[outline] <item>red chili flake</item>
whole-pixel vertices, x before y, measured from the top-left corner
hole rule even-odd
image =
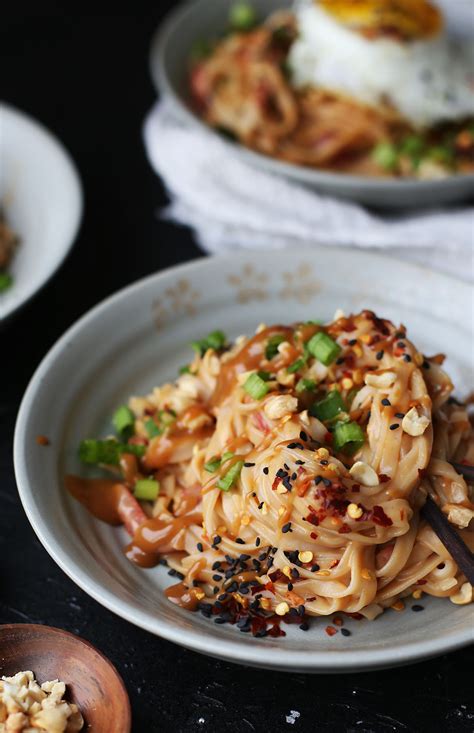
[[[278,486],[282,479],[280,479],[282,478],[277,476],[274,480],[272,484],[272,490],[276,490]]]
[[[286,632],[282,629],[281,628],[278,622],[275,622],[268,631],[268,635],[275,638],[278,637],[286,636]]]
[[[306,602],[311,602],[316,600],[316,597],[307,597],[306,600]]]
[[[300,497],[304,496],[312,483],[312,479],[307,479],[309,480],[304,481],[301,485],[297,486],[296,491],[297,495]]]
[[[385,474],[379,474],[378,476],[380,483],[386,483],[390,481],[391,481],[391,477]]]
[[[325,434],[324,439],[326,443],[332,445],[333,439],[333,435],[328,430]]]
[[[360,491],[360,484],[356,483],[351,487],[351,491],[355,493],[359,493]]]
[[[425,579],[421,579],[417,581],[417,585],[423,585],[427,584],[427,580]]]
[[[255,595],[265,589],[265,587],[264,585],[259,583],[260,584],[252,585],[251,588],[251,594],[254,595]]]
[[[356,620],[360,620],[364,618],[363,615],[357,612],[346,612],[346,615]]]
[[[41,446],[47,446],[50,444],[50,440],[44,435],[38,435],[36,438],[36,443]]]
[[[343,621],[341,617],[337,616],[336,615],[333,619],[333,623],[337,626],[341,627],[343,625]]]
[[[326,633],[331,637],[335,635],[337,633],[337,629],[332,626],[327,626],[325,629]]]
[[[256,616],[252,618],[251,625],[251,631],[254,636],[257,632],[267,628],[267,624],[266,619],[259,617]]]
[[[146,438],[138,436],[134,436],[129,439],[129,444],[136,445],[147,445],[149,441]]]
[[[313,513],[312,512],[304,519],[310,523],[315,526],[318,526],[319,524],[319,520],[317,516]]]
[[[265,590],[266,590],[274,594],[274,584],[270,581],[265,584]]]
[[[387,516],[382,507],[377,505],[373,507],[372,512],[372,519],[374,523],[380,526],[384,527],[393,526],[393,521]]]
[[[352,530],[351,529],[347,524],[343,523],[343,525],[339,528],[338,533],[343,534],[348,533]]]
[[[283,572],[279,569],[276,570],[269,574],[269,578],[270,578],[272,582],[277,582],[283,578],[287,578],[286,577]]]
[[[424,477],[427,473],[427,469],[418,469],[418,475],[419,479],[425,478]]]
[[[318,534],[314,532],[311,532],[310,535],[311,538],[315,540],[318,538]]]
[[[256,425],[262,432],[267,433],[270,431],[269,425],[268,425],[260,412],[258,412],[254,414],[253,418]]]
[[[332,569],[338,565],[340,561],[337,559],[336,559],[332,561],[329,567]]]

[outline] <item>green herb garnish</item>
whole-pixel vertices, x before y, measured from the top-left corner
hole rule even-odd
[[[232,487],[239,476],[245,461],[240,460],[235,463],[227,472],[225,475],[218,480],[217,485],[218,488],[224,491],[228,491]]]
[[[142,500],[147,500],[152,501],[156,499],[159,493],[160,485],[158,481],[153,479],[141,479],[136,481],[134,489],[134,495],[137,499]]]
[[[121,443],[113,439],[105,440],[86,439],[81,442],[79,448],[79,457],[82,462],[93,465],[103,464],[108,465],[118,465],[122,454],[130,454],[141,457],[146,453],[146,446],[133,444]]]

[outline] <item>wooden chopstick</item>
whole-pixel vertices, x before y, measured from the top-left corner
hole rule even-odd
[[[441,510],[432,498],[428,495],[426,502],[421,511],[421,515],[430,525],[464,574],[472,585],[474,585],[474,555],[455,530]]]
[[[459,474],[469,481],[474,481],[474,466],[471,465],[458,463],[451,461],[451,464]]]

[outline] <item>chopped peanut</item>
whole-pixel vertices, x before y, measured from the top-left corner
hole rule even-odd
[[[368,464],[358,460],[350,469],[350,474],[355,481],[365,486],[377,486],[380,482],[377,474],[373,468]]]
[[[422,435],[430,424],[430,420],[425,416],[419,414],[417,408],[413,407],[404,415],[402,422],[402,427],[403,431],[411,436],[416,437]]]
[[[473,600],[473,587],[470,582],[466,582],[460,588],[459,592],[450,597],[451,602],[457,605],[465,605],[471,603]]]
[[[289,395],[280,395],[271,397],[265,402],[264,410],[265,414],[271,419],[275,419],[276,420],[282,418],[287,414],[296,412],[298,407],[298,399]]]
[[[396,374],[392,371],[385,371],[387,372],[375,373],[367,373],[364,380],[366,385],[371,386],[378,389],[387,389],[391,388],[394,384],[396,380]]]
[[[280,616],[283,616],[289,613],[289,607],[288,603],[284,602],[282,602],[277,605],[275,609],[275,613]]]
[[[358,519],[363,515],[363,511],[361,507],[354,503],[351,503],[347,508],[347,512],[348,516],[352,519]]]

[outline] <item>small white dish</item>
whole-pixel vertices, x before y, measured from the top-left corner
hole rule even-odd
[[[0,323],[24,305],[51,277],[66,257],[75,239],[81,218],[83,202],[80,180],[74,164],[69,155],[60,142],[38,122],[6,104],[0,103],[0,203],[8,224],[18,236],[20,241],[9,269],[13,277],[13,285],[0,295]]]
[[[472,366],[468,345],[472,343],[474,328],[468,308],[473,289],[466,284],[428,270],[364,252],[316,247],[306,250],[240,253],[225,257],[206,258],[156,274],[127,287],[86,314],[58,342],[41,363],[24,396],[16,426],[14,450],[15,471],[21,499],[29,519],[41,542],[59,565],[81,588],[109,609],[138,626],[194,650],[231,661],[267,668],[311,672],[345,672],[398,665],[415,661],[461,647],[473,639],[472,608],[454,605],[445,599],[423,598],[424,613],[388,611],[374,622],[349,620],[352,637],[326,636],[327,619],[314,619],[308,633],[286,626],[287,638],[257,639],[241,633],[234,627],[220,626],[170,604],[162,590],[173,581],[162,567],[141,571],[124,557],[125,533],[96,520],[66,493],[62,480],[66,472],[83,472],[76,453],[80,439],[106,434],[111,413],[132,394],[141,394],[177,375],[178,367],[191,358],[190,341],[220,327],[231,337],[254,330],[260,322],[274,323],[332,317],[338,306],[349,312],[367,307],[408,327],[410,337],[428,353],[447,352],[447,367],[461,395],[471,388]],[[47,435],[51,444],[45,448],[36,443],[37,435]]]

